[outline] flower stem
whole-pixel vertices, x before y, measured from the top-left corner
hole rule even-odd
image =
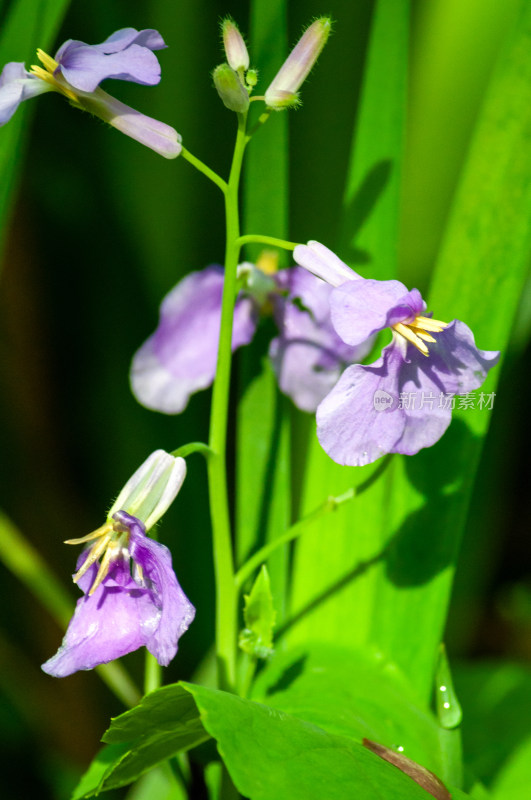
[[[334,510],[341,505],[354,497],[354,489],[350,489],[342,495],[337,497],[331,496],[320,506],[312,512],[295,523],[276,539],[268,543],[262,547],[250,557],[241,567],[235,575],[235,581],[238,588],[240,588],[250,576],[269,556],[272,552],[282,545],[287,543],[293,540],[305,532],[311,524],[325,514]]]
[[[232,350],[231,352],[233,317],[237,288],[237,268],[240,251],[238,240],[240,232],[238,194],[242,163],[246,142],[246,115],[239,113],[237,137],[227,189],[225,193],[226,227],[225,275],[222,304],[217,368],[212,397],[209,446],[213,452],[207,462],[209,485],[210,511],[212,520],[214,560],[216,583],[216,646],[218,673],[218,687],[234,692],[236,677],[237,615],[237,594],[234,578],[234,562],[228,494],[226,463],[226,446]]]
[[[223,193],[227,193],[228,187],[227,182],[224,180],[199,159],[189,151],[183,147],[181,153],[182,157],[194,166],[199,171],[202,173],[220,188]]]
[[[269,236],[249,234],[250,235],[245,235],[238,238],[238,244],[241,246],[248,243],[260,243],[267,244],[288,250],[293,251],[298,243],[285,240]]]

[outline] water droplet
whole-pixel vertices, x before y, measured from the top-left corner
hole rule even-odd
[[[437,713],[440,725],[444,728],[449,729],[455,728],[461,723],[462,715],[462,710],[455,692],[453,685],[449,666],[444,645],[441,645],[440,655],[436,675],[436,684],[437,690],[435,694]]]

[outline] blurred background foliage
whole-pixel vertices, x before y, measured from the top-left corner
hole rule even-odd
[[[169,162],[70,107],[56,94],[26,105],[31,127],[22,135],[14,163],[16,183],[4,236],[0,300],[0,416],[2,451],[0,506],[38,549],[66,586],[73,567],[72,552],[60,543],[98,527],[113,496],[150,451],[207,438],[209,392],[194,396],[185,415],[170,418],[141,409],[129,392],[128,371],[131,355],[156,326],[159,301],[183,274],[220,260],[223,252],[223,213],[220,193],[182,160]],[[410,78],[400,237],[401,278],[408,284],[426,288],[486,86],[520,8],[521,0],[418,0],[412,4]],[[531,289],[524,294],[477,483],[458,572],[447,639],[451,656],[508,658],[528,663],[531,658],[531,586],[529,582],[529,333],[531,322]],[[4,781],[15,798],[37,791],[41,798],[64,798],[91,757],[109,716],[122,708],[92,672],[55,682],[40,672],[39,665],[56,650],[62,634],[49,616],[7,570],[0,566],[2,593],[0,645],[0,729]],[[218,20],[229,12],[244,31],[249,31],[249,4],[241,1],[93,0],[90,5],[72,0],[49,51],[69,37],[96,44],[120,27],[159,28],[170,48],[160,54],[163,79],[155,89],[119,83],[107,89],[129,104],[176,127],[188,148],[224,176],[228,170],[235,121],[217,98],[209,72],[222,60]],[[333,241],[336,233],[373,5],[372,0],[293,0],[289,3],[288,40],[294,44],[304,25],[316,15],[331,13],[335,32],[303,90],[303,106],[289,117],[290,165],[290,239]],[[188,460],[189,475],[177,502],[164,521],[164,537],[172,549],[181,584],[197,607],[197,616],[166,679],[190,678],[213,637],[213,584],[204,464],[198,455]],[[32,39],[27,52],[14,52],[2,41],[2,59],[33,63],[42,5],[35,0],[22,20]],[[462,691],[471,698],[488,680],[471,665],[463,670]],[[5,33],[15,2],[0,2],[0,37]],[[135,652],[124,661],[140,682],[144,656]],[[302,452],[294,448],[295,498]],[[308,424],[300,415],[295,418],[300,430]],[[507,686],[521,685],[510,673]],[[275,37],[274,25],[262,41]]]

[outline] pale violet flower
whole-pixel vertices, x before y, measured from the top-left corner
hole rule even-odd
[[[146,116],[122,103],[102,90],[99,85],[104,79],[111,78],[139,83],[145,85],[156,85],[160,80],[160,65],[153,51],[167,47],[158,31],[124,28],[114,33],[99,45],[88,45],[80,41],[69,40],[62,45],[53,58],[39,49],[37,54],[42,66],[32,66],[28,72],[22,62],[11,62],[6,64],[0,75],[0,125],[7,123],[24,100],[49,91],[55,91],[66,97],[72,105],[92,113],[127,135],[167,158],[174,158],[179,155],[182,149],[180,136],[171,126]]]
[[[281,389],[302,410],[312,412],[338,379],[345,366],[361,359],[368,351],[370,343],[364,342],[354,347],[345,344],[331,326],[328,302],[329,286],[298,267],[267,273],[267,259],[260,259],[258,267],[247,262],[238,267],[243,288],[236,300],[233,322],[232,351],[252,341],[260,316],[272,312],[278,328],[278,336],[271,342],[269,354]],[[212,265],[199,272],[190,273],[172,289],[161,303],[159,326],[133,357],[131,372],[131,386],[136,398],[146,407],[166,413],[179,413],[184,410],[192,394],[211,385],[216,369],[223,285],[223,267]]]
[[[499,352],[481,351],[476,346],[472,332],[462,321],[454,320],[448,324],[425,315],[426,305],[417,289],[409,290],[397,280],[381,281],[362,278],[322,244],[313,242],[295,247],[294,261],[333,287],[329,297],[332,326],[346,345],[355,346],[387,327],[392,331],[392,340],[375,363],[368,365],[355,364],[347,367],[336,384],[317,407],[317,435],[323,448],[333,460],[340,464],[358,466],[370,463],[386,453],[414,454],[438,441],[450,424],[452,403],[448,402],[454,395],[465,394],[481,386],[490,370],[499,360]]]
[[[172,558],[168,548],[147,536],[146,531],[154,525],[165,512],[179,491],[186,473],[185,461],[159,450],[152,453],[127,483],[110,510],[105,524],[87,536],[66,542],[70,544],[94,543],[79,556],[74,580],[84,592],[84,597],[80,599],[58,652],[42,666],[44,671],[55,677],[64,677],[76,671],[90,669],[144,646],[153,654],[161,665],[167,665],[176,654],[180,636],[187,630],[196,612],[179,585],[172,566]]]

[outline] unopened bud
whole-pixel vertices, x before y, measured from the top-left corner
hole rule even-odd
[[[249,68],[249,56],[245,42],[238,28],[232,19],[228,18],[222,22],[222,29],[223,43],[228,63],[233,70],[238,71],[242,70],[245,71]]]
[[[221,64],[213,71],[213,78],[216,89],[224,105],[230,110],[239,113],[244,113],[249,108],[249,96],[238,75],[228,64]]]
[[[252,88],[257,85],[258,78],[258,74],[255,69],[251,69],[247,71],[245,78],[247,86]]]
[[[297,105],[298,101],[298,90],[316,62],[328,38],[331,28],[331,20],[326,16],[315,21],[305,32],[282,66],[265,93],[265,101],[267,106],[274,110],[280,110]]]

